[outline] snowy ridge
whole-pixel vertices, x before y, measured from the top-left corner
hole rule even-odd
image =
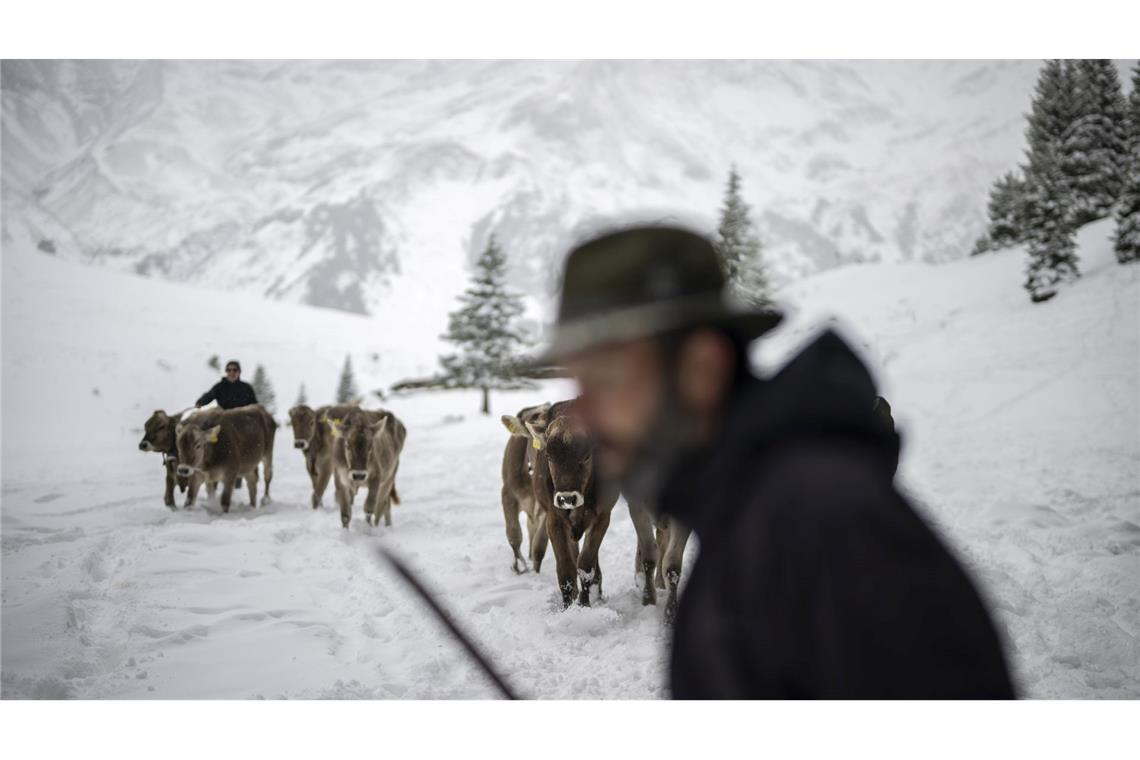
[[[408,288],[442,314],[459,285],[437,275],[461,271],[496,230],[510,258],[515,284],[534,294],[550,289],[563,248],[584,231],[615,219],[673,219],[711,229],[729,166],[738,164],[777,278],[788,279],[853,261],[944,260],[960,256],[984,228],[985,191],[993,178],[1017,162],[1036,62],[715,61],[455,62],[14,62],[3,63],[4,239],[48,240],[61,256],[160,277],[320,306],[380,314]]]
[[[3,279],[2,689],[5,696],[156,697],[486,697],[493,692],[370,549],[379,540],[401,553],[488,650],[513,685],[529,697],[661,697],[666,639],[659,608],[642,609],[633,575],[634,533],[621,504],[601,550],[606,599],[593,608],[559,612],[553,573],[513,575],[499,507],[499,464],[506,435],[496,415],[573,392],[566,383],[549,383],[540,391],[493,395],[495,417],[477,416],[478,393],[452,392],[395,398],[388,405],[409,426],[392,529],[369,530],[359,518],[343,532],[327,493],[323,510],[308,509],[308,479],[285,426],[277,434],[273,504],[252,513],[240,500],[227,517],[214,508],[169,512],[161,504],[161,458],[137,451],[138,429],[154,408],[181,409],[216,377],[204,364],[209,352],[265,364],[284,408],[303,379],[314,403],[330,398],[344,354],[351,350],[362,389],[376,387],[432,362],[431,327],[409,318],[399,323],[224,294],[60,261],[27,245],[5,248]],[[900,481],[984,586],[1008,641],[1018,681],[1034,697],[1140,697],[1140,411],[1134,383],[1140,359],[1140,268],[1115,265],[1104,222],[1083,229],[1079,242],[1083,278],[1046,304],[1031,305],[1020,287],[1025,252],[1013,250],[936,266],[922,263],[847,265],[788,286],[781,295],[797,312],[759,353],[768,368],[835,315],[878,371],[905,437]]]

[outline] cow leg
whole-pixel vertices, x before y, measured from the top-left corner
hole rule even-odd
[[[262,502],[264,504],[270,503],[270,486],[273,476],[273,459],[272,446],[270,445],[266,454],[262,462],[262,468],[264,480],[264,490]],[[254,478],[256,479],[256,467]]]
[[[667,520],[663,518],[656,528],[656,546],[658,547],[659,561],[656,568],[655,579],[656,588],[665,589],[666,587],[663,571],[664,565],[664,555],[668,546],[670,533]]]
[[[544,512],[539,512],[535,521],[536,525],[536,531],[532,539],[531,546],[531,554],[534,572],[539,573],[547,550],[549,538],[546,526],[547,518]]]
[[[204,476],[208,501],[212,503],[216,500],[216,494],[218,485],[218,481],[206,479]]]
[[[507,540],[513,554],[512,568],[515,573],[520,574],[528,571],[528,566],[520,551],[522,540],[522,531],[520,526],[519,517],[520,506],[518,500],[505,484],[501,490],[501,500]]]
[[[379,493],[379,485],[375,483],[370,483],[364,505],[365,518],[367,523],[373,526],[379,525],[380,512]]]
[[[340,511],[342,527],[347,529],[351,519],[352,511],[352,504],[353,496],[349,488],[344,486],[339,477],[334,480],[335,494]]]
[[[247,474],[246,478],[250,500],[250,507],[254,510],[257,506],[257,486],[258,476],[257,467],[255,466],[250,473]],[[263,499],[264,504],[268,499]]]
[[[665,620],[669,625],[673,622],[676,612],[679,580],[681,576],[683,556],[691,531],[673,520],[669,527],[669,542],[661,563],[663,567],[668,590],[668,595],[665,611]]]
[[[168,462],[165,466],[166,473],[165,480],[164,503],[168,508],[175,508],[174,492],[175,478],[174,465]]]
[[[195,473],[190,476],[188,483],[188,490],[186,499],[184,505],[184,509],[189,509],[194,505],[198,491],[201,485],[202,479],[199,474]]]
[[[326,466],[319,469],[317,475],[312,496],[312,508],[316,509],[319,507],[333,473],[331,466]]]
[[[393,501],[392,496],[395,490],[394,480],[385,487],[385,497],[383,500],[383,513],[385,526],[390,527],[392,523],[391,516],[392,505]]]
[[[235,486],[235,478],[227,475],[223,487],[221,498],[221,505],[224,513],[228,513],[229,511]]]
[[[637,548],[635,556],[635,582],[641,592],[642,605],[656,605],[656,588],[654,584],[654,578],[658,562],[658,544],[654,535],[653,519],[647,508],[630,502],[628,506],[631,519],[633,523],[637,539]]]
[[[552,516],[548,514],[546,520],[546,525],[551,546],[555,559],[557,580],[562,599],[563,607],[568,608],[572,602],[577,590],[576,542],[573,538],[568,520],[560,515]]]
[[[583,606],[590,606],[590,591],[593,586],[597,586],[597,596],[600,600],[602,593],[602,574],[598,560],[598,552],[610,521],[610,512],[602,512],[597,517],[585,536],[580,554],[577,560],[577,573],[582,586],[578,602]]]

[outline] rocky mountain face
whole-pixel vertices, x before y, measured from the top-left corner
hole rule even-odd
[[[712,230],[728,168],[737,164],[775,277],[785,280],[852,261],[945,260],[963,256],[983,227],[986,190],[993,177],[1019,161],[1023,126],[1038,62],[641,61],[499,62],[4,61],[1,69],[4,242],[22,239],[53,255],[258,296],[373,314],[410,306],[447,308],[463,284],[468,264],[495,231],[509,257],[513,282],[541,300],[554,283],[565,246],[592,229],[625,221],[668,219]]]

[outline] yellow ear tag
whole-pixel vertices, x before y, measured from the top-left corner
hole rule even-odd
[[[212,434],[208,439],[211,444],[214,444],[218,443],[218,438],[217,434]]]
[[[536,450],[542,450],[542,444],[538,438],[532,436],[532,447]]]
[[[341,428],[341,424],[342,420],[338,418],[334,418],[329,421],[330,427],[334,438],[339,437],[342,433]]]

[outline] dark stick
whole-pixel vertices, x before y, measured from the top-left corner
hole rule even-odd
[[[519,699],[515,693],[498,674],[489,661],[470,638],[462,631],[448,613],[443,609],[406,565],[393,554],[381,546],[377,546],[379,553],[396,571],[433,611],[438,618],[496,686],[504,698],[511,700]]]

